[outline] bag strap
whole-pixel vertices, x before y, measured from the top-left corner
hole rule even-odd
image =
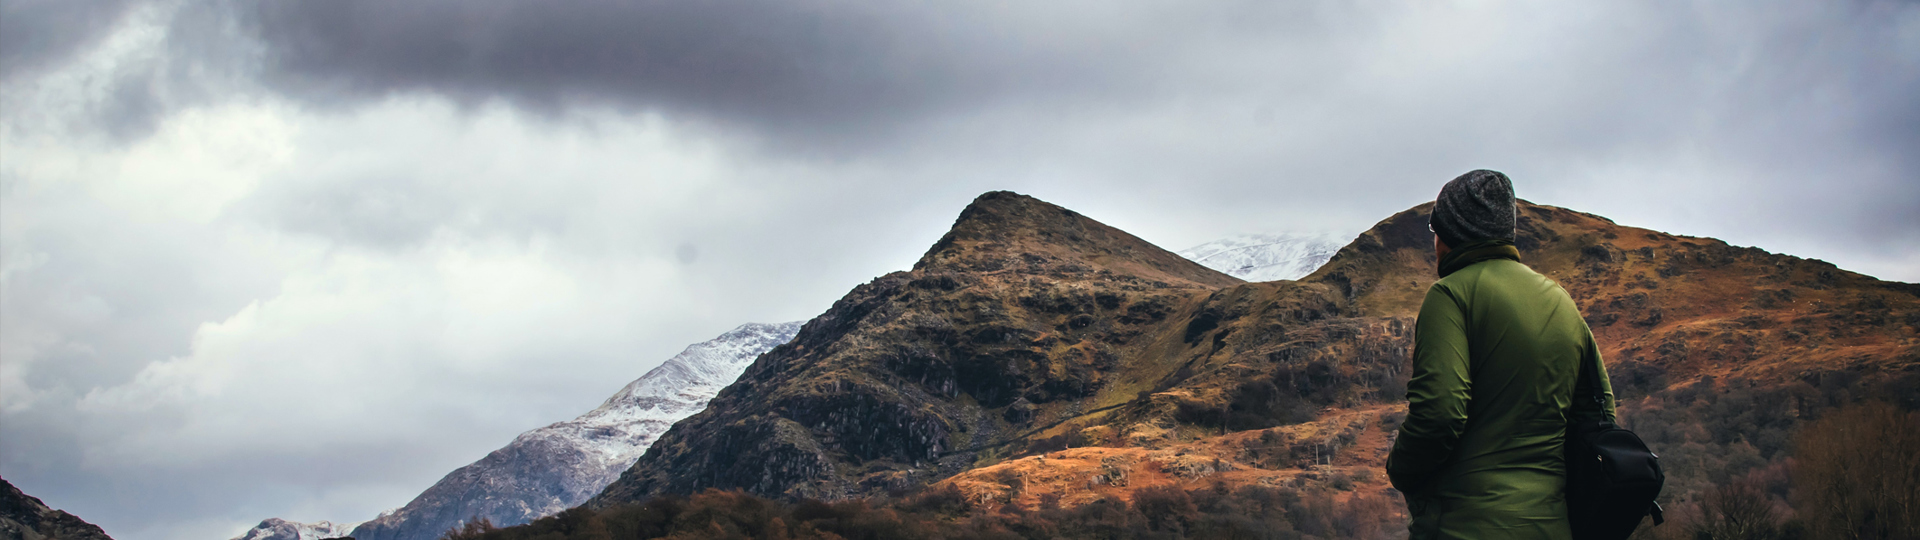
[[[1600,359],[1596,356],[1592,362],[1582,361],[1590,395],[1594,403],[1602,412],[1602,418],[1605,419],[1605,399],[1603,395],[1603,389],[1599,382],[1602,376],[1600,368]]]

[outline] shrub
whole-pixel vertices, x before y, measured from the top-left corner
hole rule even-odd
[[[1331,494],[1322,490],[1315,490],[1301,494],[1287,505],[1287,514],[1294,527],[1303,533],[1323,537],[1329,536],[1334,531],[1334,506]]]
[[[1146,519],[1148,527],[1153,530],[1180,532],[1199,515],[1199,511],[1186,491],[1176,486],[1150,486],[1134,492],[1134,509]]]
[[[972,508],[964,494],[955,486],[951,484],[945,484],[925,490],[918,494],[909,497],[899,506],[903,510],[911,512],[953,516],[967,513]]]
[[[1386,498],[1376,494],[1354,494],[1339,510],[1333,521],[1334,528],[1339,538],[1368,539],[1378,538],[1384,535],[1383,519],[1391,514],[1391,505]]]

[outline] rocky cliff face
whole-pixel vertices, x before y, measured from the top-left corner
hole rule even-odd
[[[1289,280],[1296,280],[1310,274],[1330,259],[1352,237],[1334,234],[1287,233],[1283,234],[1250,234],[1233,236],[1192,247],[1176,253],[1204,266],[1250,282]]]
[[[631,383],[594,410],[572,420],[561,422],[521,434],[511,443],[476,462],[452,472],[402,508],[384,514],[353,529],[352,536],[361,540],[432,540],[466,520],[479,516],[498,526],[520,524],[578,505],[610,483],[675,423],[701,410],[720,389],[731,383],[759,355],[793,338],[801,323],[746,324],[707,342],[696,344]],[[296,539],[274,531],[274,540],[314,540],[303,535]]]
[[[1435,277],[1426,204],[1395,215],[1355,238],[1315,272],[1296,281],[1247,283],[1205,268],[1068,210],[1008,192],[979,197],[911,271],[889,274],[857,288],[803,328],[795,340],[764,355],[705,410],[675,427],[590,504],[601,507],[661,494],[733,487],[766,496],[839,499],[948,481],[978,500],[1033,504],[1048,497],[1064,505],[1167,482],[1222,482],[1385,490],[1378,470],[1401,417],[1413,315]],[[1777,435],[1778,425],[1869,393],[1915,405],[1920,393],[1920,285],[1876,281],[1820,262],[1614,224],[1599,216],[1521,202],[1517,243],[1527,264],[1565,285],[1598,335],[1627,418],[1698,402],[1699,389],[1781,389],[1783,400],[1758,407],[1771,412],[1705,436],[1675,435],[1680,455],[1705,454]]]
[[[66,512],[50,508],[37,498],[27,495],[7,481],[0,479],[0,538],[11,540],[112,540],[101,528]]]

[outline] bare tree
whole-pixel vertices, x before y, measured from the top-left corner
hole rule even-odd
[[[1779,540],[1785,536],[1782,521],[1774,505],[1757,481],[1743,477],[1705,492],[1700,505],[1701,519],[1692,526],[1697,540]]]
[[[1920,539],[1920,413],[1905,412],[1885,403],[1871,402],[1836,410],[1804,427],[1795,439],[1795,498],[1813,539]]]

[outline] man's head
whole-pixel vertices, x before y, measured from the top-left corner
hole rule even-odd
[[[1475,170],[1462,175],[1447,183],[1438,194],[1430,219],[1430,226],[1437,238],[1449,248],[1461,246],[1474,241],[1497,238],[1513,241],[1515,232],[1515,201],[1511,181],[1503,173],[1487,170]]]

